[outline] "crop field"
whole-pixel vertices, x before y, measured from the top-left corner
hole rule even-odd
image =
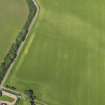
[[[24,92],[24,90],[29,89],[29,88],[34,89],[36,95],[38,99],[50,105],[105,105],[105,0],[65,0],[38,0],[40,7],[40,13],[37,22],[34,27],[30,36],[16,64],[13,69],[11,74],[6,84],[11,86],[15,86],[19,91]]]
[[[25,0],[0,0],[0,62],[6,54],[11,45],[15,39],[17,35],[26,21],[26,20],[28,13],[28,12]]]

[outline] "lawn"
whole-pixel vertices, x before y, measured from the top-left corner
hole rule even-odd
[[[37,22],[33,29],[29,39],[28,39],[23,51],[22,52],[19,59],[14,67],[12,72],[7,83],[8,84],[16,87],[18,91],[25,92],[23,91],[30,88],[34,89],[36,95],[38,99],[44,102],[48,103],[48,105],[105,105],[105,29],[104,31],[105,25],[105,0],[90,0],[86,1],[82,0],[38,0],[40,7],[40,14]]]
[[[0,96],[0,100],[3,101],[13,102],[15,100],[13,98],[6,96]]]
[[[28,10],[27,5],[25,1],[26,0],[0,0],[0,62],[6,54],[8,50],[13,42],[14,40],[15,42],[16,37],[25,23],[28,15]]]

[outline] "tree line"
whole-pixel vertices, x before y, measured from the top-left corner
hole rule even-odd
[[[28,4],[29,14],[26,22],[22,29],[19,33],[16,39],[12,44],[9,50],[3,60],[0,64],[0,81],[1,83],[6,73],[10,66],[14,61],[16,59],[19,48],[26,38],[27,36],[28,30],[33,19],[36,13],[37,9],[32,0],[26,0],[27,4]]]

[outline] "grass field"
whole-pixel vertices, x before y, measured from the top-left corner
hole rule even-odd
[[[6,96],[2,96],[1,95],[0,100],[4,101],[13,102],[15,100],[13,98]]]
[[[26,89],[30,88],[34,89],[38,99],[42,100],[50,105],[104,105],[105,103],[105,30],[104,32],[105,24],[105,0],[91,0],[85,1],[87,0],[38,0],[41,8],[40,15],[36,25],[35,26],[32,31],[32,33],[21,55],[13,69],[12,73],[9,78],[7,84],[16,86],[19,91],[23,91]]]
[[[26,21],[27,15],[28,15],[28,11],[27,6],[25,0],[0,0],[0,61],[1,61],[7,52],[13,42],[16,38],[17,35]]]

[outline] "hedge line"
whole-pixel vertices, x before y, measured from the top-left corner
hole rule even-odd
[[[26,38],[28,31],[28,30],[33,19],[36,13],[37,9],[32,0],[26,0],[26,1],[28,5],[29,13],[28,18],[25,24],[20,32],[17,37],[15,41],[11,46],[8,52],[4,58],[0,65],[0,81],[1,83],[6,73],[10,66],[14,61],[16,59],[19,48]]]

